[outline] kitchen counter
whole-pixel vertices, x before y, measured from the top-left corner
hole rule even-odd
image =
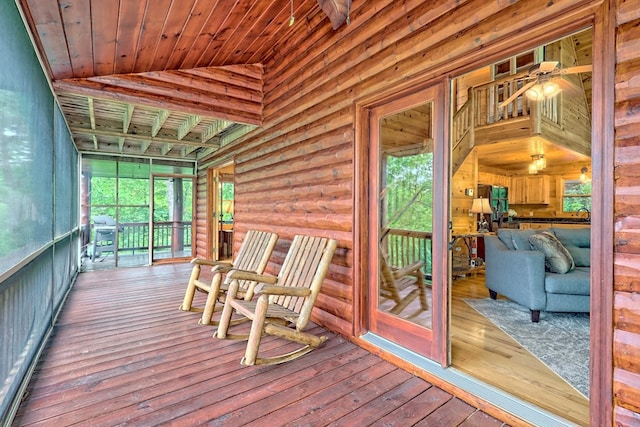
[[[590,225],[590,219],[578,217],[556,217],[552,218],[546,217],[547,218],[527,217],[518,217],[510,222],[527,223],[560,223],[581,224]]]

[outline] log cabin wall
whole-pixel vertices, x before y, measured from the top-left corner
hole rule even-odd
[[[617,23],[615,114],[615,181],[614,206],[615,224],[614,275],[614,324],[613,361],[614,425],[640,425],[640,151],[640,48],[640,1],[630,1],[618,0],[616,13]]]
[[[274,49],[272,60],[265,64],[265,100],[262,126],[219,152],[216,159],[205,159],[204,164],[235,159],[236,207],[236,246],[249,228],[267,229],[279,232],[281,239],[268,268],[274,273],[286,251],[286,242],[299,232],[338,238],[339,246],[315,312],[314,320],[337,332],[353,336],[357,321],[354,317],[354,219],[359,214],[352,209],[356,192],[354,188],[354,102],[405,83],[407,79],[420,75],[426,79],[460,74],[504,55],[516,53],[515,47],[506,48],[505,38],[522,34],[522,28],[537,27],[536,36],[528,39],[520,35],[520,42],[533,44],[561,35],[577,21],[597,8],[600,2],[570,0],[562,2],[537,1],[507,2],[487,2],[483,0],[428,2],[416,0],[404,2],[354,0],[351,11],[351,24],[334,31],[319,10],[304,21],[298,21],[289,43]],[[638,84],[630,82],[640,74],[640,22],[638,0],[616,2],[618,32],[616,104],[616,212],[615,341],[615,416],[630,421],[640,413],[640,361],[639,353],[640,315],[639,303],[640,247],[640,203],[639,102]],[[487,55],[480,50],[502,42],[506,52]]]

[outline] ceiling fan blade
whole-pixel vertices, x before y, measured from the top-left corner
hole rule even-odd
[[[500,103],[498,107],[502,108],[506,106],[531,87],[536,84],[537,80],[535,80],[526,84],[506,99],[501,103]]]
[[[577,66],[560,69],[558,72],[560,74],[571,74],[582,73],[591,72],[592,70],[592,65],[585,65],[581,66]]]
[[[574,83],[567,79],[558,77],[551,80],[556,83],[557,83],[564,94],[568,96],[575,96],[584,92],[577,87]]]
[[[554,71],[558,65],[558,61],[545,61],[541,63],[540,62],[538,69],[539,73],[548,73]]]

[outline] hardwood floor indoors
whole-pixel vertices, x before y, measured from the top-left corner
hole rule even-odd
[[[489,298],[488,291],[484,284],[484,274],[476,274],[454,280],[451,287],[452,291],[451,338],[452,366],[486,383],[497,387],[584,427],[589,424],[589,401],[540,361],[492,323],[464,302],[463,298]]]

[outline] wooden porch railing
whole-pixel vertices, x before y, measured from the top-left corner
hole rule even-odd
[[[185,247],[190,247],[192,238],[192,229],[191,222],[175,222],[170,221],[155,223],[155,228],[153,245],[155,250],[170,249],[181,250]],[[127,253],[146,252],[149,248],[149,228],[148,223],[120,223],[121,229],[118,234],[118,251],[121,253]],[[175,232],[176,227],[180,232]]]
[[[394,267],[402,267],[413,263],[421,260],[424,264],[422,271],[426,278],[431,279],[432,269],[432,233],[397,229],[390,229],[387,235],[387,253],[389,264]]]

